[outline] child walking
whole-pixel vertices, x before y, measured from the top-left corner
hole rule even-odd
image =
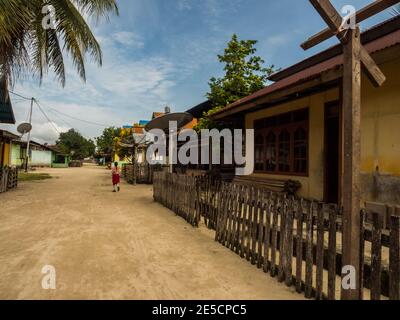
[[[113,192],[121,191],[120,190],[120,172],[118,164],[118,162],[115,162],[114,166],[112,169],[112,174]]]

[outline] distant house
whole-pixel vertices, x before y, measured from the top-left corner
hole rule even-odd
[[[16,188],[18,183],[18,171],[14,168],[11,167],[11,151],[12,145],[14,140],[19,138],[19,137],[9,132],[4,130],[0,130],[0,193],[2,193],[12,189]]]
[[[41,144],[31,140],[30,144],[30,148],[29,167],[50,167],[52,162],[52,151],[45,146]],[[26,162],[27,152],[27,141],[15,140],[12,146],[11,155],[11,162],[12,166],[19,167],[24,167]]]
[[[52,151],[52,158],[51,167],[54,168],[68,168],[72,159],[71,160],[71,155],[65,153],[60,150],[58,146],[54,145],[48,145],[47,148]]]
[[[153,112],[152,116],[152,120],[153,120],[166,114],[165,112]]]
[[[20,138],[16,135],[8,131],[4,130],[0,130],[0,168],[2,168],[8,166],[12,166],[12,158],[11,154],[14,142]]]
[[[22,168],[23,168],[26,161],[26,142],[23,142],[18,139],[17,141],[16,139],[12,145],[11,152],[11,165],[15,167]]]
[[[144,126],[150,121],[144,120],[142,120],[138,123],[136,123],[132,126],[125,126],[121,129],[124,130],[128,130],[132,133],[135,138],[135,142],[139,142],[140,144],[138,148],[137,149],[137,163],[145,163],[146,149],[144,145],[146,141]],[[127,156],[123,159],[121,159],[116,153],[114,156],[114,161],[119,163],[122,164],[127,164],[132,163],[132,158],[131,156]],[[140,143],[142,138],[144,143]],[[132,147],[132,153],[130,153],[130,154],[134,153]],[[128,148],[127,146],[124,148]]]
[[[50,146],[33,141],[31,140],[29,150],[30,148],[29,167],[50,167],[65,168],[69,166],[70,156],[61,152],[56,146]],[[11,165],[15,167],[24,167],[26,162],[27,152],[27,141],[14,140],[11,150]]]
[[[151,121],[147,120],[140,120],[139,123],[140,126],[144,127]]]

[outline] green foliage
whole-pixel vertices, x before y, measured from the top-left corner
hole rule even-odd
[[[133,152],[132,148],[121,147],[119,144],[120,142],[126,144],[134,144],[133,129],[127,129],[123,128],[118,131],[118,135],[114,138],[115,151],[119,158],[124,161],[125,160],[132,162],[133,160],[132,156]]]
[[[105,128],[101,136],[96,138],[97,151],[100,153],[107,155],[111,155],[115,150],[115,146],[114,142],[115,138],[119,136],[120,134],[121,129],[118,129],[114,127]]]
[[[200,120],[199,118],[198,124],[193,129],[199,132],[203,129],[211,129],[215,128],[219,129],[218,123],[217,123],[211,119],[211,116],[224,107],[217,106],[208,111],[203,113],[203,116]]]
[[[257,44],[257,40],[239,40],[236,34],[234,34],[223,54],[218,56],[219,61],[224,64],[225,77],[219,78],[211,78],[209,84],[211,90],[207,94],[207,98],[212,101],[213,109],[206,113],[199,123],[196,128],[197,130],[214,127],[217,126],[209,117],[222,108],[265,87],[268,77],[274,72],[274,66],[263,67],[265,61],[260,57],[255,55],[256,51],[255,45]]]
[[[119,14],[115,0],[1,0],[0,21],[0,74],[1,82],[8,83],[26,72],[33,72],[41,80],[43,76],[51,67],[60,81],[64,86],[66,74],[64,59],[67,55],[72,59],[73,65],[82,79],[86,80],[85,65],[85,55],[92,57],[94,61],[102,65],[102,54],[100,46],[85,19],[92,17],[98,18],[107,17],[109,13]],[[42,20],[47,15],[42,13],[42,9],[46,4],[54,7],[57,21],[54,29],[43,29]]]
[[[61,133],[58,142],[57,140],[57,145],[60,149],[63,152],[71,155],[73,160],[82,160],[95,154],[96,147],[93,141],[90,138],[89,140],[85,138],[78,132],[72,129],[65,133]]]

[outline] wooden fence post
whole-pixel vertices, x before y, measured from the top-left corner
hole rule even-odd
[[[373,222],[372,229],[372,236],[371,259],[371,300],[381,300],[381,281],[382,259],[382,235],[383,221],[383,217],[380,213],[373,212],[372,215]]]
[[[391,227],[390,234],[390,254],[389,259],[390,263],[389,270],[389,282],[390,292],[389,292],[391,300],[400,300],[400,207],[396,207],[396,216],[391,216],[391,220],[390,227]]]

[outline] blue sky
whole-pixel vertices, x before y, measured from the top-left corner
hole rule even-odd
[[[67,84],[64,90],[49,72],[41,87],[33,80],[19,81],[13,90],[26,96],[33,96],[38,99],[58,130],[65,131],[73,126],[88,138],[100,135],[103,127],[86,124],[56,113],[54,109],[76,118],[106,125],[119,126],[150,118],[153,111],[161,111],[167,104],[175,111],[183,111],[205,100],[209,77],[222,75],[222,68],[217,59],[217,54],[222,53],[232,34],[237,33],[241,39],[254,39],[259,41],[257,45],[258,54],[263,57],[268,65],[273,64],[277,67],[286,67],[338,41],[334,39],[304,53],[299,44],[326,25],[307,0],[119,0],[120,17],[112,16],[109,22],[93,23],[94,32],[103,47],[104,63],[102,68],[87,61],[87,82],[83,83],[68,62]],[[35,107],[33,137],[39,140],[53,142],[58,135]],[[15,98],[13,103],[18,123],[26,120],[30,103]],[[373,0],[333,0],[334,5],[338,8],[350,3],[359,9]],[[361,24],[363,29],[389,18],[388,11]]]

